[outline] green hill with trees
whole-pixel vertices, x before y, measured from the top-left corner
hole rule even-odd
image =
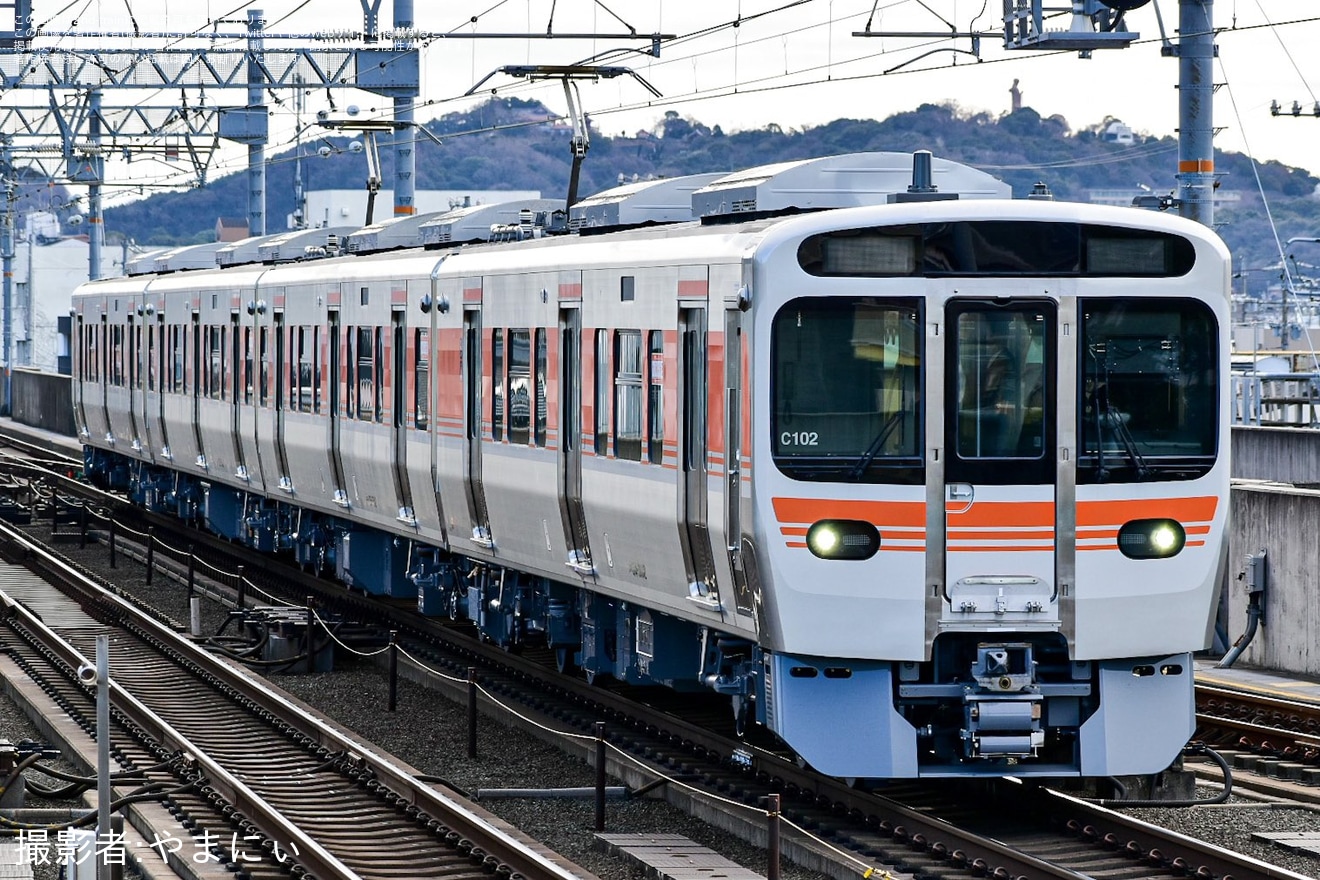
[[[1010,183],[1017,197],[1025,196],[1037,182],[1044,182],[1059,200],[1088,201],[1092,190],[1136,190],[1147,186],[1153,194],[1170,194],[1176,189],[1177,140],[1136,135],[1131,143],[1115,143],[1105,137],[1111,118],[1075,130],[1062,116],[1043,118],[1028,106],[1009,114],[970,113],[948,104],[926,104],[884,120],[842,119],[817,127],[787,130],[777,125],[732,133],[669,110],[650,131],[611,133],[594,128],[579,190],[584,196],[629,179],[739,169],[774,162],[861,151],[932,151],[936,156],[973,165]],[[417,189],[534,189],[551,198],[567,192],[571,130],[539,103],[499,97],[466,112],[449,114],[427,125],[443,144],[417,139]],[[1254,169],[1243,154],[1222,153],[1215,157],[1224,201],[1216,210],[1216,222],[1240,265],[1256,268],[1279,262],[1279,255],[1266,213],[1266,199],[1280,238],[1320,235],[1317,220],[1317,178],[1307,171],[1267,161]],[[237,173],[190,191],[161,194],[105,212],[108,239],[127,237],[140,245],[180,244],[212,240],[217,216],[246,216],[246,175]],[[341,139],[325,141],[333,147],[330,159],[318,159],[314,143],[303,162],[307,189],[365,189],[366,162]],[[267,217],[281,219],[293,211],[293,153],[273,157],[267,172]],[[381,148],[385,186],[391,179],[392,151]]]

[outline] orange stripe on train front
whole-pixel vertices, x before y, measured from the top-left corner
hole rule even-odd
[[[852,519],[887,526],[921,527],[925,525],[925,502],[905,502],[783,498],[773,498],[772,502],[778,521],[782,523],[812,523],[824,519]]]
[[[1016,541],[1053,537],[1054,502],[980,502],[963,511],[954,502],[946,516],[950,540],[960,544],[954,552],[966,552],[974,548],[960,543],[967,540],[993,540]],[[1077,504],[1077,535],[1080,540],[1115,539],[1119,525],[1135,519],[1171,518],[1184,523],[1204,523],[1213,519],[1218,503],[1216,496],[1107,501],[1084,501]],[[925,502],[908,502],[775,498],[772,503],[780,523],[809,524],[824,519],[851,519],[869,522],[880,528],[922,528],[925,524]],[[1209,526],[1185,525],[1188,536],[1208,533]],[[979,548],[988,551],[1027,550],[1036,548],[999,546]],[[1077,549],[1100,549],[1094,545]]]
[[[1140,519],[1170,518],[1182,523],[1211,521],[1214,517],[1219,500],[1216,496],[1169,498],[1111,501],[1078,502],[1077,523],[1078,527],[1095,526],[1113,526]]]
[[[965,505],[961,502],[948,503],[947,524],[951,529],[959,527],[970,528],[1052,528],[1055,521],[1054,502],[983,502],[976,503],[964,510]]]

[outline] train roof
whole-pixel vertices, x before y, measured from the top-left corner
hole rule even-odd
[[[248,239],[229,245],[211,244],[171,250],[155,258],[158,273],[203,263],[207,252],[233,264],[259,258],[257,277],[270,268],[270,283],[326,283],[336,280],[376,278],[387,272],[398,277],[540,270],[552,265],[585,267],[623,262],[638,266],[694,261],[729,262],[751,253],[769,233],[772,240],[855,222],[859,225],[914,223],[953,219],[1025,219],[1040,217],[1179,231],[1191,238],[1213,236],[1196,224],[1146,211],[1083,204],[1010,199],[1011,189],[987,173],[922,153],[870,152],[778,163],[737,172],[628,183],[587,198],[574,206],[572,220],[585,234],[544,235],[548,216],[562,216],[562,202],[544,199],[462,206],[436,214],[390,220],[369,227],[304,230]],[[199,287],[248,282],[233,274],[200,279],[194,271],[187,283]],[[274,263],[297,267],[292,275]],[[684,197],[690,205],[684,221]],[[155,289],[174,289],[168,282]]]
[[[852,207],[914,200],[955,199],[1009,199],[1013,193],[1007,184],[982,171],[920,151],[916,154],[889,152],[867,152],[770,164],[735,172],[709,183],[692,193],[692,210],[695,217],[735,219],[739,216]]]
[[[708,184],[727,176],[727,172],[706,173],[626,183],[581,200],[570,208],[569,226],[573,231],[586,232],[662,223],[682,222],[694,219],[692,208],[692,194]]]

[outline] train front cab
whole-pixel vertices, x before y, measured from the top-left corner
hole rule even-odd
[[[1216,239],[1188,224],[1171,233],[1080,222],[1076,208],[1051,207],[1044,223],[1019,206],[1017,221],[984,219],[984,205],[961,222],[917,222],[816,236],[769,257],[757,279],[758,331],[772,341],[761,362],[770,404],[757,456],[776,465],[758,471],[756,504],[769,565],[760,718],[820,771],[854,777],[1003,775],[1106,776],[1161,772],[1193,733],[1192,651],[1204,648],[1214,602],[1226,515],[1225,398],[1226,258]]]

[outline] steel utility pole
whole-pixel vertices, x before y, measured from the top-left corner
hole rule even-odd
[[[3,167],[3,189],[5,204],[0,219],[0,262],[3,272],[3,399],[0,403],[0,414],[11,414],[12,333],[13,260],[15,255],[14,222],[14,210],[15,176],[13,168],[13,153],[10,139],[5,137],[0,148],[0,163]]]
[[[87,161],[89,249],[88,280],[97,280],[102,276],[101,251],[104,239],[104,230],[101,187],[104,180],[104,157],[101,152],[102,144],[101,120],[102,116],[102,94],[100,89],[92,89],[88,96],[89,115],[88,120],[88,132],[90,149]]]
[[[1213,201],[1214,179],[1213,114],[1213,65],[1216,52],[1213,18],[1213,0],[1179,0],[1179,42],[1173,49],[1179,59],[1179,168],[1177,176],[1179,183],[1178,203],[1181,216],[1212,227],[1214,223]]]
[[[414,97],[410,95],[396,95],[393,100],[395,121],[400,124],[394,129],[394,216],[410,216],[416,213],[415,198],[415,173],[416,159],[414,123]],[[413,14],[413,0],[394,0],[394,48],[401,52],[411,51],[414,47],[410,35],[414,29]]]
[[[415,102],[420,90],[419,44],[431,39],[549,39],[651,41],[651,55],[658,57],[662,41],[675,39],[676,34],[641,34],[629,26],[627,33],[499,33],[423,33],[414,28],[414,0],[394,0],[393,29],[382,30],[377,19],[382,0],[359,0],[367,23],[362,33],[325,30],[316,34],[277,33],[267,30],[261,9],[248,9],[244,30],[214,31],[153,33],[151,39],[166,42],[154,48],[121,32],[100,33],[83,30],[58,31],[33,28],[30,0],[0,0],[0,12],[13,9],[13,31],[0,24],[0,132],[11,149],[10,162],[20,157],[42,169],[52,142],[59,142],[64,174],[46,173],[93,187],[90,200],[95,203],[105,182],[105,148],[125,154],[161,150],[169,158],[168,138],[180,138],[193,162],[199,182],[204,182],[207,162],[219,139],[248,146],[248,230],[255,236],[267,231],[265,159],[270,135],[266,95],[292,89],[358,90],[394,99],[394,118],[380,123],[394,130],[395,215],[415,214],[415,131]],[[184,96],[177,104],[153,106],[126,99],[102,107],[102,91],[118,96],[125,89],[177,92]],[[94,209],[89,276],[100,275],[100,213]],[[363,48],[288,48],[288,44],[362,39]],[[217,105],[209,96],[246,88],[246,101],[240,106]],[[106,49],[67,49],[59,45],[64,38],[103,40]],[[40,101],[23,103],[20,94],[39,91]],[[244,42],[243,48],[226,48],[229,42]]]
[[[265,189],[266,179],[265,148],[268,136],[268,123],[263,93],[265,78],[262,68],[264,64],[263,52],[264,44],[261,34],[264,26],[263,11],[259,9],[250,9],[247,14],[249,35],[247,64],[248,86],[246,116],[254,121],[253,132],[259,131],[259,136],[248,139],[248,235],[253,236],[266,235]]]

